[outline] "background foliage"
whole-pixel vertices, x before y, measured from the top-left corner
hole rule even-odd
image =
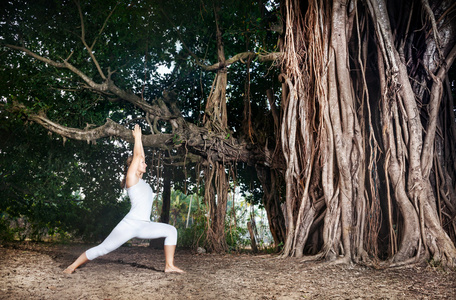
[[[0,188],[1,196],[0,209],[3,238],[12,238],[12,231],[5,230],[16,222],[27,230],[14,234],[15,238],[51,239],[57,232],[60,238],[66,238],[68,234],[89,241],[98,240],[106,235],[128,210],[129,205],[119,185],[124,161],[129,152],[129,146],[117,140],[100,140],[95,144],[70,140],[51,134],[36,124],[24,123],[25,115],[8,113],[6,109],[0,109]],[[204,72],[189,55],[186,46],[206,64],[216,63],[214,20],[212,1],[139,1],[121,2],[109,0],[105,1],[81,1],[86,41],[97,41],[93,50],[103,70],[108,67],[117,72],[112,75],[118,86],[142,95],[145,99],[159,98],[164,90],[174,91],[184,118],[196,124],[201,124],[205,101],[211,87],[213,76],[212,72]],[[127,103],[119,104],[82,88],[81,83],[67,72],[38,62],[22,53],[2,50],[0,58],[0,100],[7,107],[17,100],[34,112],[44,111],[50,119],[65,126],[80,128],[90,128],[104,123],[107,117],[122,124],[144,122],[144,116],[137,108]],[[0,37],[2,42],[25,46],[45,57],[69,58],[73,64],[96,80],[101,79],[81,42],[81,27],[76,2],[68,0],[20,0],[1,3]],[[223,1],[220,13],[227,57],[246,51],[260,52],[275,49],[277,40],[267,28],[277,16],[264,9],[262,2]],[[276,70],[253,61],[250,72],[258,74],[250,80],[250,93],[253,115],[261,125],[269,112],[263,91],[265,87],[278,86]],[[234,65],[229,71],[228,103],[230,128],[234,135],[241,135],[246,75],[245,65]],[[187,186],[196,184],[200,175],[191,162],[182,167],[174,167],[172,183],[180,198],[175,195],[171,213],[174,222],[179,228],[186,220],[185,211],[189,195]],[[243,164],[236,166],[237,183],[244,190],[253,190],[251,201],[258,204],[262,195],[253,169]],[[160,188],[162,164],[158,161],[158,154],[149,149],[150,172],[148,179],[156,189]],[[191,225],[194,229],[186,245],[203,233],[204,212],[199,190],[194,193],[200,205]],[[169,68],[169,73],[157,72],[160,66]],[[170,130],[165,123],[160,123],[160,131]],[[271,11],[278,6],[272,2],[267,5]],[[264,134],[250,138],[265,140]],[[170,151],[170,156],[178,155],[178,151]]]

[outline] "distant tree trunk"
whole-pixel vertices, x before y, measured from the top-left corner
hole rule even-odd
[[[172,166],[167,165],[163,163],[163,181],[162,202],[162,206],[160,215],[159,222],[169,224],[170,219],[171,185],[172,169],[171,171]],[[164,243],[164,238],[160,238],[156,239],[150,240],[149,245],[150,247],[158,249],[163,249]],[[168,157],[168,154],[165,154],[165,157]]]
[[[258,251],[257,243],[256,242],[256,238],[254,230],[252,223],[252,222],[248,221],[247,224],[248,230],[250,235],[251,245],[253,253],[257,253]]]
[[[171,166],[164,164],[163,167],[163,183],[162,204],[162,208],[160,218],[160,222],[169,224],[170,217],[171,187],[171,177],[172,173],[171,170]]]
[[[164,164],[163,165],[163,184],[162,205],[162,210],[160,216],[160,222],[163,223],[169,224],[169,215],[171,207],[171,184],[172,166]],[[169,156],[166,152],[165,157],[165,158]]]
[[[283,181],[279,179],[279,175],[277,171],[271,169],[264,166],[257,165],[256,168],[258,177],[262,185],[263,191],[263,204],[267,213],[269,228],[274,241],[275,247],[278,251],[278,247],[285,242],[286,233],[285,222],[281,207],[281,195],[279,191],[280,187],[283,183]]]
[[[188,228],[190,219],[191,217],[191,211],[192,205],[193,195],[191,195],[190,198],[188,211],[187,216],[186,224],[186,228]]]

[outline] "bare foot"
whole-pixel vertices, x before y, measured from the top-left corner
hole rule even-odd
[[[166,265],[164,273],[165,272],[166,273],[185,273],[185,271],[184,271],[179,268],[175,266],[167,266]]]
[[[76,270],[70,267],[68,267],[62,272],[67,274],[71,274]]]

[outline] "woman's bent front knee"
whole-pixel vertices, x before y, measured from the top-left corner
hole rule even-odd
[[[169,225],[168,229],[168,233],[165,239],[164,244],[167,245],[176,245],[177,243],[177,230],[174,226],[170,225]]]

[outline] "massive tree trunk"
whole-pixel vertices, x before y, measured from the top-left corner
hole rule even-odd
[[[450,92],[443,93],[445,78],[456,54],[455,45],[455,26],[445,21],[445,16],[451,13],[451,1],[441,1],[442,6],[431,7],[426,0],[421,2],[367,1],[309,1],[305,3],[293,0],[286,0],[283,5],[286,24],[283,61],[282,146],[287,165],[285,174],[287,234],[283,255],[302,256],[307,243],[310,249],[315,246],[308,239],[312,226],[324,218],[323,224],[319,229],[323,239],[318,257],[345,262],[369,261],[368,254],[379,256],[378,242],[380,238],[388,240],[390,263],[400,264],[432,259],[450,267],[456,263],[454,212],[454,155],[445,160],[445,147],[454,142],[454,114],[444,119],[439,118],[440,103],[448,104],[449,111],[455,111]],[[446,135],[438,132],[443,120],[451,124]],[[418,21],[411,22],[412,18],[421,13],[430,21],[423,24]],[[413,52],[418,47],[428,54],[420,61]],[[325,205],[318,205],[317,196],[321,190]],[[416,33],[423,26],[430,34]],[[393,31],[391,24],[404,25]],[[320,180],[315,186],[309,183],[313,181]],[[382,222],[387,231],[381,231]],[[432,41],[424,44],[420,39]]]
[[[208,212],[206,216],[206,245],[209,251],[218,252],[218,253],[227,251],[228,249],[225,236],[225,225],[226,209],[228,197],[228,182],[226,176],[225,168],[224,164],[217,162],[209,162],[204,170],[205,176],[205,192],[204,197]]]
[[[208,156],[207,165],[205,169],[205,201],[208,208],[207,227],[206,231],[207,235],[206,243],[209,250],[216,252],[223,252],[228,250],[225,235],[225,220],[229,186],[224,161],[213,161],[210,154]],[[204,126],[210,130],[216,132],[226,133],[227,127],[226,93],[227,77],[227,70],[225,66],[225,56],[221,30],[219,26],[218,15],[219,7],[214,7],[214,11],[216,23],[217,52],[218,60],[220,67],[217,71],[211,91],[206,104],[204,119]]]

